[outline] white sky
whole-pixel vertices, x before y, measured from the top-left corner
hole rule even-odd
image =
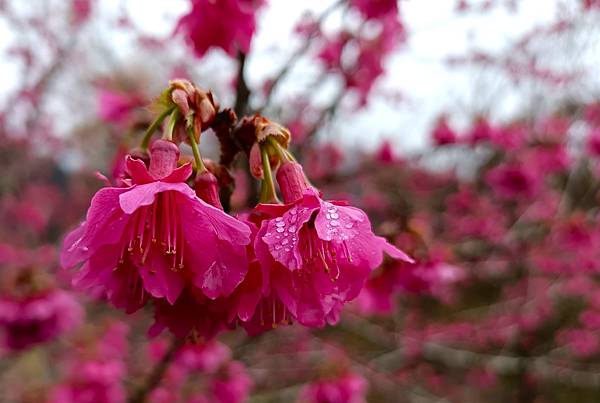
[[[523,107],[524,98],[501,83],[487,82],[475,71],[468,69],[449,69],[443,62],[446,57],[453,55],[465,55],[470,48],[499,53],[523,33],[535,26],[555,20],[558,14],[570,13],[579,7],[579,0],[519,0],[519,11],[515,15],[501,5],[485,15],[470,15],[458,17],[454,12],[455,0],[402,0],[400,4],[403,20],[409,33],[408,40],[388,62],[388,74],[376,85],[376,93],[367,109],[360,113],[341,111],[341,118],[325,130],[324,136],[334,136],[352,147],[375,147],[382,138],[391,139],[400,151],[421,150],[427,143],[426,135],[433,119],[442,111],[454,112],[459,118],[455,121],[460,125],[466,122],[459,117],[494,104],[493,117],[500,119],[510,116]],[[278,69],[287,54],[293,51],[298,44],[290,34],[291,28],[307,8],[318,13],[328,7],[334,0],[307,0],[301,1],[271,0],[260,15],[258,32],[253,44],[253,56],[249,61],[247,77],[251,85],[257,85]],[[152,35],[167,36],[172,32],[175,19],[190,6],[187,0],[154,1],[142,0],[128,0],[122,3],[135,24]],[[0,62],[0,103],[4,101],[18,76],[18,68],[4,57]],[[232,71],[233,65],[219,55],[211,55],[209,62],[200,74],[208,74],[212,71]],[[134,51],[126,38],[117,35],[111,40],[112,50],[124,60]],[[112,0],[99,0],[99,12],[105,15],[115,15],[119,3]],[[0,51],[15,40],[0,18],[0,38],[7,38],[0,42]],[[278,95],[292,94],[303,81],[291,79]],[[403,97],[403,102],[391,102],[384,94],[398,91]],[[334,14],[326,23],[332,27],[339,25],[340,16]],[[300,66],[297,72],[301,77],[303,69],[311,70],[311,65]],[[102,34],[105,28],[96,26],[89,28]]]

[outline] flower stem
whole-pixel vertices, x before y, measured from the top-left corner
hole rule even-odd
[[[166,129],[164,132],[162,137],[164,140],[173,141],[173,131],[174,133],[175,126],[180,116],[180,113],[178,108],[174,108],[171,113],[169,121]]]
[[[188,137],[192,150],[194,158],[196,171],[196,175],[206,171],[207,169],[204,164],[202,160],[198,145],[195,138],[194,132],[192,127],[188,127],[187,130]]]
[[[267,141],[268,141],[270,145],[274,148],[278,155],[281,161],[290,161],[289,154],[286,149],[282,147],[280,143],[272,137],[268,137]]]
[[[150,125],[145,132],[141,144],[141,148],[146,151],[147,151],[150,140],[153,134],[166,117],[174,111],[174,107],[164,110]]]
[[[264,178],[261,187],[261,192],[259,201],[262,203],[278,203],[279,201],[276,194],[274,182],[270,164],[269,157],[266,144],[262,144],[260,145],[263,173]]]

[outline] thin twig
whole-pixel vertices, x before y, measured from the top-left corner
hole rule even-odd
[[[132,394],[128,400],[128,403],[141,403],[145,402],[147,396],[158,386],[175,356],[177,352],[184,343],[186,339],[174,338],[168,350],[154,368],[152,372],[144,384]]]

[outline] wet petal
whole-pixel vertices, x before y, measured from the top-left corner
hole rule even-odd
[[[299,234],[300,230],[310,219],[317,207],[305,207],[301,205],[296,205],[291,208],[281,216],[271,220],[265,221],[266,230],[264,235],[261,239],[268,245],[270,252],[274,259],[290,270],[296,270],[302,268],[302,256],[298,246],[300,237]]]
[[[361,233],[372,233],[370,223],[366,214],[361,210],[357,208],[340,206],[334,205],[328,202],[322,202],[320,210],[315,220],[315,226],[317,233],[322,240],[339,243],[351,240]]]

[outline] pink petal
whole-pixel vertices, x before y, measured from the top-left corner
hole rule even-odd
[[[171,269],[171,265],[168,258],[156,251],[154,251],[147,264],[139,268],[139,273],[142,278],[144,287],[154,298],[166,298],[169,303],[173,305],[183,290],[184,286],[184,280],[180,273],[178,273]]]
[[[213,299],[221,295],[226,296],[232,293],[235,288],[244,278],[248,270],[246,246],[250,241],[250,228],[244,223],[209,205],[197,198],[189,199],[179,196],[180,213],[186,244],[185,253],[193,258],[187,260],[193,262],[192,270],[195,274],[194,284],[202,289],[206,296]]]
[[[351,240],[362,232],[367,233],[371,233],[371,226],[367,216],[362,210],[352,207],[337,206],[327,202],[322,202],[320,210],[315,220],[315,227],[320,239],[327,241],[332,241],[339,243]]]
[[[158,181],[141,185],[137,185],[130,188],[119,197],[119,203],[122,210],[127,214],[131,214],[136,211],[139,207],[150,205],[154,203],[156,194],[167,191],[173,191],[181,193],[191,198],[195,197],[194,191],[189,186],[184,183],[169,183]]]
[[[413,259],[404,252],[388,242],[385,238],[380,237],[376,237],[381,243],[382,250],[391,257],[395,259],[399,259],[406,262],[411,263],[415,263],[414,259]]]
[[[193,279],[195,285],[202,289],[203,292],[208,298],[215,299],[220,296],[229,296],[234,290],[243,280],[247,272],[248,268],[246,257],[246,252],[245,247],[235,246],[225,241],[214,238],[211,247],[205,250],[195,254],[195,260],[201,269]]]
[[[278,264],[274,260],[269,250],[268,245],[261,238],[266,234],[267,228],[267,221],[263,221],[260,229],[256,235],[254,243],[254,252],[260,264],[262,275],[262,290],[263,294],[267,293],[270,288],[270,274],[272,270],[272,267]]]
[[[197,234],[189,234],[199,240],[203,237],[199,232],[207,231],[222,240],[237,245],[248,245],[250,242],[251,231],[247,224],[225,213],[221,210],[208,204],[202,200],[196,197],[192,190],[192,195],[187,193],[185,194],[191,201],[182,203],[186,203],[186,207],[180,210],[186,215],[181,219],[185,223],[194,223],[194,225],[185,225],[185,229]]]
[[[126,158],[126,170],[129,174],[135,183],[139,185],[154,182],[155,180],[150,174],[146,166],[143,161],[139,159],[135,159],[128,155]]]
[[[72,267],[79,262],[88,258],[101,246],[105,244],[114,244],[120,241],[123,232],[127,224],[129,216],[123,213],[119,206],[119,199],[120,195],[128,191],[128,188],[103,188],[96,193],[91,202],[85,222],[66,237],[63,246],[61,253],[61,264],[66,268]]]
[[[301,205],[296,205],[291,208],[282,216],[272,220],[265,221],[266,231],[264,235],[261,239],[269,246],[269,250],[274,259],[282,264],[290,270],[296,270],[302,268],[302,257],[298,247],[300,238],[299,234],[300,230],[310,219],[313,213],[318,207],[305,207]]]
[[[177,168],[170,174],[166,177],[161,179],[162,182],[177,183],[181,182],[185,182],[192,174],[193,168],[191,163],[187,163]]]

